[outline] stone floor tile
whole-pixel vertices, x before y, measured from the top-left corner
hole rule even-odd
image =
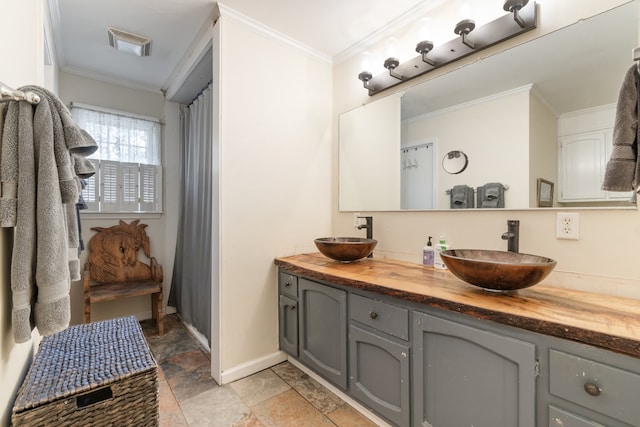
[[[241,379],[230,384],[231,387],[249,407],[250,407],[290,389],[291,387],[272,371],[268,369],[245,378]]]
[[[332,420],[338,427],[376,427],[376,424],[371,421],[359,412],[349,405],[345,404],[331,412],[327,414],[328,418]]]
[[[147,341],[152,352],[156,360],[160,362],[177,354],[194,350],[201,350],[199,345],[190,335],[184,327],[180,324],[171,329],[167,329],[164,335],[162,336],[155,335],[147,336]]]
[[[180,402],[195,396],[205,391],[218,387],[217,382],[211,377],[210,364],[209,360],[200,349],[177,354],[168,358],[161,363],[161,367],[177,401]]]
[[[337,396],[301,370],[289,362],[284,362],[271,368],[273,371],[299,393],[303,397],[324,414],[331,412],[345,404],[345,402]]]
[[[180,403],[181,408],[189,425],[193,427],[219,427],[242,426],[250,426],[261,427],[261,424],[255,423],[256,419],[252,416],[251,412],[247,406],[233,390],[228,386],[222,386],[201,393]]]
[[[335,427],[334,423],[316,409],[308,402],[293,390],[288,390],[251,408],[252,411],[262,423],[266,427],[289,427],[293,426],[316,427]]]
[[[158,368],[159,397],[159,423],[160,427],[184,427],[188,426],[180,407],[174,396],[172,391],[163,373],[162,369]]]
[[[307,374],[291,363],[286,361],[274,366],[270,369],[279,376],[292,387],[296,387],[294,386],[301,381],[307,380],[309,377]]]

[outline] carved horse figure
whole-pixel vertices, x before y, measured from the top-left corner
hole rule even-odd
[[[150,259],[150,242],[145,230],[147,224],[139,224],[139,220],[135,220],[128,224],[121,220],[118,225],[106,228],[102,227],[94,227],[90,229],[98,232],[91,238],[89,260],[91,278],[98,282],[120,282],[149,280],[153,278],[152,269],[149,265],[142,262],[137,259],[138,252],[141,247],[145,255]]]

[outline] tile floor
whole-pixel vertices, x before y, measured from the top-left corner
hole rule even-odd
[[[142,325],[150,347],[159,365],[160,427],[198,426],[225,427],[311,427],[315,426],[340,427],[368,427],[376,425],[288,361],[227,385],[219,386],[210,376],[210,364],[209,355],[189,333],[176,315],[165,316],[165,335],[158,336],[151,321],[143,321]]]

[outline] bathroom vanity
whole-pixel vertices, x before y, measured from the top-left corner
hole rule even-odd
[[[434,426],[549,427],[639,426],[640,419],[640,301],[538,285],[512,293],[497,294],[478,289],[461,281],[448,272],[399,261],[372,258],[352,263],[340,263],[318,254],[305,254],[275,259],[279,272],[280,348],[393,425],[404,426]]]

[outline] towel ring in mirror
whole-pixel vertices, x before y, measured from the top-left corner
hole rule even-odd
[[[464,152],[458,150],[454,150],[447,153],[443,158],[442,162],[442,166],[445,171],[450,174],[459,174],[463,172],[467,167],[469,162],[468,157]]]

